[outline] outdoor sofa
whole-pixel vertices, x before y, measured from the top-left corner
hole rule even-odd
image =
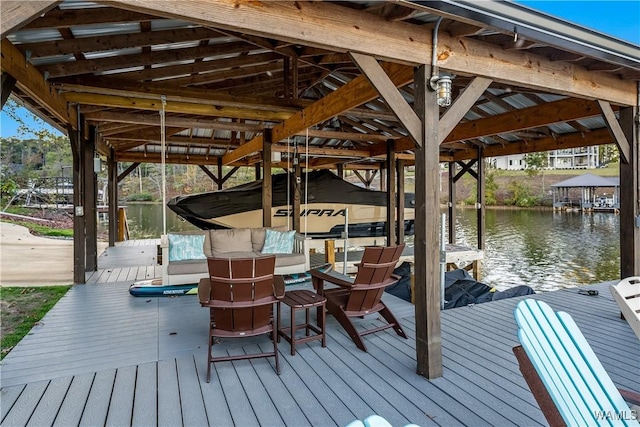
[[[276,257],[275,274],[282,275],[302,273],[309,270],[310,264],[307,242],[304,236],[293,231],[286,231],[285,227],[261,228],[244,228],[213,230],[204,230],[169,233],[161,237],[163,285],[172,285],[197,283],[201,278],[208,277],[207,257],[241,258],[256,257],[273,253]]]

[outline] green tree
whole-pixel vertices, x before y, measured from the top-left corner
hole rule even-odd
[[[548,165],[548,152],[537,152],[535,153],[529,153],[524,156],[525,164],[526,164],[525,169],[526,174],[530,177],[534,177],[540,175],[542,179],[541,181],[542,185],[541,191],[541,195],[544,195],[545,191],[545,176],[544,172]]]
[[[508,189],[512,193],[512,197],[507,201],[511,204],[520,207],[529,207],[537,205],[539,202],[538,198],[531,194],[531,189],[526,183],[513,180],[509,183]]]
[[[613,162],[619,161],[619,150],[615,144],[607,144],[598,146],[599,160],[600,164],[607,164]]]

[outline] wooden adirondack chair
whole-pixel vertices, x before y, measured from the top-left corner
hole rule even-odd
[[[636,426],[640,425],[637,420],[638,413],[631,410],[625,399],[629,400],[633,404],[640,404],[640,394],[617,389],[581,332],[569,314],[562,312],[555,312],[544,302],[526,298],[518,304],[514,313],[519,327],[518,334],[521,345],[513,349],[520,366],[521,371],[548,422],[552,426],[566,426],[609,425]]]
[[[389,247],[366,247],[355,278],[334,272],[311,271],[312,281],[317,292],[327,298],[326,308],[346,330],[358,348],[367,352],[362,336],[389,328],[393,328],[400,337],[407,338],[400,324],[390,310],[381,300],[385,288],[397,282],[398,278],[393,275],[393,271],[406,244]],[[367,316],[378,312],[388,323],[365,331],[357,330],[350,318]],[[324,289],[324,282],[332,283],[340,287],[329,289]]]
[[[640,339],[640,276],[626,278],[620,281],[618,284],[610,286],[610,290],[621,311],[621,317],[627,321],[638,338]]]
[[[273,306],[280,303],[276,293],[274,273],[275,263],[275,255],[265,257],[234,259],[208,257],[209,279],[202,279],[198,286],[198,294],[201,306],[210,308],[208,364],[206,381],[210,382],[210,371],[212,362],[275,356],[276,372],[280,374],[279,360],[277,346],[277,332],[273,318]],[[238,338],[254,336],[262,334],[271,334],[274,351],[252,354],[213,357],[213,348],[216,338]],[[277,315],[281,314],[278,306]]]

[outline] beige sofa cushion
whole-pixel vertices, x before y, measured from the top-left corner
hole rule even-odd
[[[232,252],[252,252],[251,230],[248,228],[244,228],[240,229],[210,230],[211,251],[214,256],[221,256],[221,254]]]
[[[251,228],[251,235],[252,249],[254,252],[261,253],[264,245],[266,233],[266,227],[262,227],[260,228]],[[282,232],[287,231],[287,226],[279,226],[275,227],[268,227],[273,230]]]
[[[220,253],[216,256],[220,258],[234,258],[232,259],[241,258],[255,258],[256,254],[253,252],[247,252],[242,251],[238,252],[228,252]]]
[[[195,260],[173,261],[169,263],[167,268],[168,274],[172,275],[193,274],[204,273],[208,273],[208,266],[206,258],[205,260]]]
[[[283,267],[302,264],[303,266],[306,261],[305,255],[298,253],[294,253],[292,254],[277,254],[276,258],[276,262],[275,267]],[[259,254],[263,256],[263,254]]]

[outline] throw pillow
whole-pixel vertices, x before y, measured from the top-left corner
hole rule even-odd
[[[224,254],[230,252],[244,252],[251,253],[252,251],[251,232],[249,228],[239,228],[237,229],[233,229],[211,230],[210,234],[212,251],[214,256],[220,257],[224,257]]]
[[[261,253],[266,254],[290,254],[293,252],[294,238],[295,230],[284,232],[280,232],[270,229],[266,230],[265,242],[263,247]]]
[[[190,235],[168,234],[169,248],[169,261],[175,261],[199,259],[206,259],[206,255],[204,253],[204,247],[205,235]]]

